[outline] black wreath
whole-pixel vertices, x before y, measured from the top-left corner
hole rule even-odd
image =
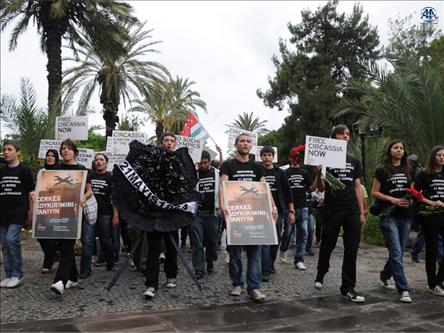
[[[168,151],[156,145],[145,145],[137,141],[131,141],[130,150],[126,158],[132,167],[153,193],[161,199],[175,205],[187,202],[200,200],[200,194],[195,190],[197,182],[197,175],[194,164],[186,148],[181,148],[174,151]],[[114,166],[113,177],[113,203],[118,210],[121,217],[129,223],[145,231],[156,231],[169,232],[190,224],[193,217],[191,213],[178,210],[171,210],[161,209],[152,203],[143,195],[132,186],[117,166]]]

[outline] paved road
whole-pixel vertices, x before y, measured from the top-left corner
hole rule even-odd
[[[444,299],[427,293],[423,261],[419,264],[413,264],[406,255],[406,273],[412,289],[413,304],[400,304],[396,292],[386,291],[379,286],[378,276],[387,254],[387,249],[361,244],[358,261],[358,289],[368,297],[365,305],[352,304],[340,298],[338,292],[340,281],[340,267],[342,255],[341,239],[332,257],[331,268],[322,291],[314,290],[313,285],[317,256],[306,257],[307,272],[295,270],[291,262],[286,264],[277,263],[277,272],[268,283],[263,283],[262,289],[267,295],[267,301],[260,305],[249,301],[246,295],[236,298],[229,296],[230,284],[223,250],[216,266],[216,273],[203,279],[204,285],[203,292],[197,289],[181,266],[176,290],[163,287],[165,280],[162,273],[161,281],[162,285],[155,299],[147,301],[142,295],[144,289],[144,277],[138,272],[129,269],[110,292],[104,290],[112,275],[103,268],[95,268],[92,276],[80,282],[79,287],[67,290],[63,296],[54,295],[49,289],[54,274],[40,275],[42,255],[37,242],[27,238],[23,243],[26,271],[26,283],[15,290],[1,289],[1,331],[122,331],[126,330],[159,331],[338,331],[346,330],[365,331],[444,331]]]

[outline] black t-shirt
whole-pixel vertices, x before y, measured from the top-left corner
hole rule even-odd
[[[286,170],[286,174],[293,194],[295,209],[307,207],[307,194],[310,190],[310,186],[311,186],[313,182],[313,178],[312,178],[307,170],[300,168],[295,168],[291,167]]]
[[[198,191],[204,196],[199,207],[199,211],[202,212],[213,213],[215,208],[215,192],[216,172],[214,168],[209,168],[209,170],[205,171],[198,170]]]
[[[98,204],[98,215],[102,215],[113,216],[113,208],[111,199],[112,181],[112,175],[109,171],[103,174],[98,174],[94,172],[91,175],[91,187]]]
[[[410,175],[405,173],[400,166],[394,168],[393,174],[388,173],[383,167],[376,168],[375,177],[381,184],[380,192],[386,195],[397,198],[401,198],[405,197],[406,193],[406,189],[410,187],[411,181]],[[395,211],[389,216],[401,218],[411,216],[412,212],[410,207],[406,208],[396,207]],[[387,207],[391,204],[387,202],[382,202],[383,207]]]
[[[326,183],[325,200],[325,204],[327,208],[332,210],[355,209],[359,207],[356,195],[354,180],[362,177],[362,171],[360,162],[354,156],[347,154],[346,159],[346,169],[330,168],[326,169],[336,178],[342,182],[346,187],[342,190],[332,191]]]
[[[29,193],[35,188],[34,178],[30,169],[22,164],[21,163],[15,167],[4,166],[0,168],[0,225],[19,224],[23,224],[26,219],[27,213],[29,209]]]
[[[415,189],[422,191],[423,194],[427,199],[435,201],[439,200],[444,202],[444,171],[430,175],[425,172],[426,171],[421,171],[415,179]]]
[[[221,175],[227,175],[229,181],[259,181],[264,175],[264,169],[262,165],[253,161],[249,160],[248,162],[241,162],[236,159],[225,160],[221,167],[220,172]]]
[[[278,168],[274,168],[270,169],[264,168],[264,173],[266,181],[269,185],[274,201],[279,213],[282,214],[284,210],[288,208],[288,203],[293,202],[293,198],[291,190],[289,184],[288,179],[285,173],[282,169]]]

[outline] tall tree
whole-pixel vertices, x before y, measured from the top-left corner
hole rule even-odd
[[[100,102],[103,107],[103,116],[106,126],[106,135],[110,137],[118,121],[118,110],[121,98],[125,104],[150,89],[150,87],[166,80],[168,73],[167,69],[159,63],[148,59],[151,53],[158,52],[152,47],[160,42],[151,40],[151,30],[144,30],[144,24],[127,24],[126,29],[131,28],[128,37],[124,39],[122,52],[118,53],[98,48],[91,39],[84,39],[81,47],[78,48],[78,53],[81,57],[81,63],[64,71],[64,89],[67,99],[81,90],[79,108],[86,108],[97,88],[100,88]],[[64,60],[77,61],[78,57],[69,57]]]
[[[137,21],[131,14],[132,9],[129,4],[114,0],[3,0],[0,4],[0,22],[2,32],[11,22],[16,21],[9,43],[10,50],[14,50],[18,42],[18,38],[27,28],[31,19],[37,26],[37,30],[41,37],[41,49],[47,54],[48,106],[49,114],[59,115],[61,111],[62,55],[61,57],[62,39],[66,39],[71,47],[74,47],[74,41],[79,40],[81,36],[88,36],[99,48],[122,52],[121,38],[124,33],[119,22]]]
[[[411,152],[417,154],[420,159],[424,161],[431,147],[443,142],[444,134],[444,78],[439,66],[432,62],[423,64],[419,63],[416,58],[402,58],[393,62],[394,72],[389,74],[373,63],[368,71],[372,79],[371,82],[355,80],[349,83],[347,89],[355,91],[365,96],[360,100],[344,100],[345,108],[341,113],[353,113],[361,118],[362,122],[376,125],[383,129],[386,136],[405,140]]]
[[[24,159],[33,169],[37,169],[37,163],[40,140],[53,136],[54,128],[54,118],[48,115],[47,111],[38,108],[36,94],[35,90],[31,83],[27,80],[22,78],[20,82],[20,94],[19,103],[13,96],[2,96],[0,104],[1,114],[1,118],[5,123],[6,127],[10,129],[12,133],[11,136],[19,142]]]
[[[256,131],[259,134],[264,134],[269,131],[267,130],[265,125],[267,122],[267,120],[262,120],[261,121],[259,117],[254,117],[254,116],[253,112],[249,113],[244,112],[243,115],[239,114],[237,119],[236,119],[232,122],[231,123],[226,125],[227,126],[236,128],[241,129],[252,132]]]
[[[286,156],[293,145],[304,142],[306,134],[325,136],[329,133],[334,122],[334,113],[340,100],[344,94],[349,94],[354,98],[360,97],[356,92],[343,92],[344,85],[350,78],[365,78],[366,73],[361,62],[379,58],[380,53],[378,49],[379,39],[376,29],[368,24],[368,16],[363,16],[363,8],[359,5],[355,5],[350,15],[337,13],[338,1],[330,1],[324,6],[319,8],[314,12],[307,10],[302,11],[302,23],[295,25],[289,23],[288,28],[291,34],[289,41],[279,40],[280,58],[275,55],[272,59],[277,70],[274,78],[269,79],[270,88],[264,92],[260,90],[257,91],[258,96],[263,99],[265,105],[271,108],[276,107],[280,110],[287,109],[290,113],[278,134],[282,135],[279,141],[284,143],[280,155]],[[340,121],[354,122],[348,118]]]

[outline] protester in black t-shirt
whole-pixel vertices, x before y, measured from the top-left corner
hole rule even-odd
[[[316,182],[317,188],[321,191],[325,190],[325,200],[326,212],[322,232],[322,237],[317,270],[318,270],[315,282],[315,288],[320,290],[323,286],[324,278],[330,267],[329,263],[331,254],[336,245],[341,227],[343,228],[344,255],[342,269],[342,283],[340,289],[343,297],[352,301],[360,303],[365,301],[364,297],[359,295],[355,290],[356,278],[356,266],[357,252],[359,247],[361,226],[365,223],[365,219],[360,178],[362,176],[361,163],[354,157],[348,154],[346,155],[346,169],[340,169],[326,168],[334,177],[346,186],[341,190],[333,191],[320,175],[321,171],[320,167],[315,168],[316,174]],[[348,127],[344,125],[336,125],[332,131],[331,138],[342,140],[349,141],[350,137],[350,133]]]
[[[18,159],[20,152],[20,147],[16,141],[12,140],[8,140],[3,143],[2,149],[4,158],[7,165],[0,168],[0,232],[3,255],[3,264],[5,273],[5,277],[0,283],[0,287],[5,288],[14,288],[22,284],[24,280],[24,274],[20,235],[21,229],[27,217],[31,216],[30,192],[34,189],[34,179],[30,169],[22,164]]]
[[[112,174],[107,171],[108,158],[104,153],[99,153],[95,155],[93,171],[91,175],[91,184],[92,190],[97,201],[98,206],[97,223],[96,223],[102,251],[106,264],[106,268],[108,271],[112,269],[114,265],[114,251],[112,234],[114,228],[118,227],[119,221],[117,211],[118,210],[113,207],[111,199],[112,179]]]
[[[61,295],[63,294],[65,289],[68,289],[77,285],[78,276],[78,272],[75,259],[74,247],[76,240],[74,239],[58,239],[57,241],[59,245],[61,254],[59,265],[51,289],[55,293]],[[75,143],[71,139],[67,139],[62,142],[60,150],[60,154],[63,160],[58,169],[61,170],[87,170],[86,167],[76,162],[76,156],[78,155],[79,151]],[[86,200],[90,198],[93,194],[90,181],[90,176],[88,173],[84,195],[80,198],[80,205],[84,208]],[[85,247],[87,247],[88,255],[90,252],[92,257],[92,241],[87,242],[82,242],[82,257],[84,264],[83,266],[87,266],[88,262],[85,262],[84,256]],[[90,234],[90,230],[92,229],[92,239],[94,235],[94,228],[85,221],[82,220],[82,239],[86,239],[83,236],[86,233]],[[89,259],[89,268],[91,265],[91,259]]]
[[[265,180],[269,185],[274,202],[278,210],[278,217],[276,223],[276,228],[278,239],[278,245],[262,245],[262,281],[267,282],[271,273],[275,273],[274,263],[276,259],[277,253],[281,239],[282,229],[284,217],[284,211],[288,211],[288,218],[291,224],[295,222],[295,213],[293,203],[293,198],[287,177],[284,170],[273,166],[274,150],[271,146],[265,146],[260,150],[260,155],[264,169]]]
[[[41,274],[48,274],[52,268],[57,249],[57,241],[54,239],[37,239],[44,253],[44,257],[43,266],[41,270]],[[57,168],[59,164],[59,153],[53,149],[49,149],[46,153],[45,158],[44,170],[52,170]]]
[[[228,250],[230,255],[229,272],[233,287],[231,294],[233,296],[241,296],[243,289],[242,267],[241,252],[243,247],[246,250],[248,263],[247,276],[247,291],[252,299],[258,301],[264,300],[266,296],[259,290],[262,278],[261,265],[261,247],[257,245],[237,246],[230,245]],[[261,181],[265,182],[263,166],[249,159],[249,154],[252,147],[252,140],[249,134],[239,134],[235,140],[235,147],[237,150],[236,158],[223,162],[220,172],[221,176],[221,181]],[[228,215],[228,211],[226,207],[221,192],[221,210],[226,218]],[[275,220],[277,217],[277,210],[274,206],[273,215]]]
[[[145,272],[146,281],[145,283],[147,288],[144,294],[147,298],[151,298],[155,297],[158,288],[160,267],[159,256],[161,252],[161,243],[163,240],[165,249],[164,270],[167,279],[166,286],[168,288],[175,288],[177,284],[176,278],[178,270],[177,261],[177,252],[170,238],[170,234],[178,245],[179,238],[177,230],[170,232],[161,232],[159,231],[147,232],[147,241],[148,245],[147,254],[147,264]],[[163,148],[170,151],[174,151],[176,146],[176,138],[174,134],[166,131],[162,136],[160,140],[162,149]]]
[[[412,217],[411,204],[410,200],[405,199],[406,189],[411,187],[411,182],[410,169],[407,160],[407,156],[404,142],[400,140],[394,140],[389,145],[384,158],[384,164],[376,170],[372,188],[372,195],[377,200],[387,209],[394,207],[393,211],[383,215],[380,220],[380,228],[384,236],[385,242],[389,252],[389,258],[380,274],[380,279],[384,288],[391,290],[395,290],[395,286],[389,282],[392,275],[400,296],[401,302],[408,303],[412,301],[410,296],[408,283],[404,271],[403,254],[409,237],[412,221]]]
[[[436,211],[423,217],[422,222],[422,227],[424,232],[426,248],[426,269],[429,291],[434,294],[440,296],[444,296],[444,257],[441,258],[438,273],[436,273],[436,262],[439,233],[444,240],[444,145],[439,145],[432,148],[428,162],[425,170],[419,173],[416,178],[414,184],[415,188],[421,191],[425,198],[423,201],[426,205],[435,207]]]
[[[310,174],[307,170],[302,168],[302,156],[299,152],[302,146],[297,146],[292,149],[290,153],[289,159],[291,163],[290,167],[285,172],[288,179],[293,196],[295,213],[296,241],[296,249],[294,259],[295,268],[302,270],[306,270],[306,266],[304,264],[304,256],[306,248],[308,235],[308,226],[309,212],[307,202],[307,193],[313,191],[316,187]],[[287,237],[287,243],[281,246],[281,258],[285,263],[286,255],[286,251],[288,248],[289,237]]]
[[[214,266],[213,262],[217,259],[217,246],[219,223],[218,214],[219,216],[219,171],[210,165],[211,157],[207,151],[202,151],[201,160],[198,164],[198,181],[197,188],[198,192],[202,194],[202,200],[199,204],[197,213],[192,223],[191,228],[192,256],[193,267],[196,273],[196,277],[199,279],[203,277],[205,273],[205,261],[207,264],[207,273],[211,275],[214,271]]]

